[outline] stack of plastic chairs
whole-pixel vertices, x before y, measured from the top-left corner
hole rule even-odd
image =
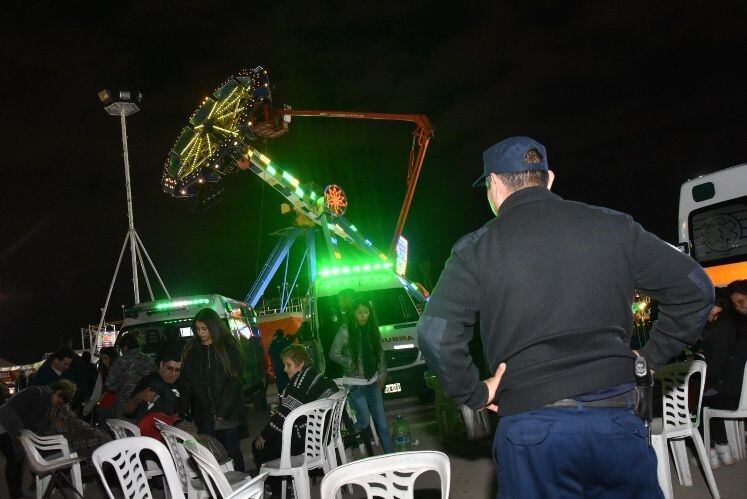
[[[36,494],[37,499],[50,496],[54,488],[62,489],[69,486],[78,496],[83,497],[83,489],[80,463],[83,459],[78,457],[76,453],[70,453],[68,442],[62,435],[46,436],[40,436],[28,430],[22,430],[19,439],[26,455],[30,471],[35,476]],[[66,474],[69,470],[70,479]]]

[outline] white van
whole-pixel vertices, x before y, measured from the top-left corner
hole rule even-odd
[[[321,342],[326,358],[326,374],[331,377],[340,377],[343,369],[328,357],[329,349],[341,324],[342,315],[338,295],[342,290],[352,290],[356,297],[363,297],[371,301],[380,329],[388,373],[384,394],[392,396],[413,394],[428,400],[432,392],[425,386],[424,376],[426,365],[418,346],[416,327],[426,299],[416,284],[395,273],[389,264],[371,264],[319,270],[310,294],[306,310],[310,312],[312,328]]]
[[[248,304],[216,294],[205,294],[153,301],[143,302],[125,310],[125,316],[119,336],[135,328],[141,332],[142,352],[153,357],[163,344],[176,342],[185,343],[193,334],[191,323],[197,312],[205,308],[209,308],[215,311],[238,340],[241,347],[245,366],[243,380],[244,397],[246,401],[254,401],[258,408],[266,407],[267,368],[255,312]]]
[[[747,279],[747,162],[736,166],[711,173],[683,183],[680,192],[678,228],[680,248],[691,256],[703,266],[715,286],[725,286],[736,280]]]

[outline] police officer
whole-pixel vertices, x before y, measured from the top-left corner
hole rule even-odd
[[[548,168],[545,146],[528,137],[511,137],[490,147],[483,153],[484,171],[474,185],[486,185],[488,202],[496,217],[479,229],[463,237],[456,244],[418,325],[419,343],[430,369],[436,372],[447,394],[476,410],[488,406],[502,416],[493,442],[499,475],[499,495],[507,497],[542,497],[602,495],[625,497],[662,497],[656,478],[656,453],[647,445],[645,422],[634,413],[634,363],[637,355],[629,347],[632,331],[631,303],[636,289],[659,302],[659,317],[650,330],[650,341],[639,351],[651,368],[657,368],[697,339],[713,302],[713,287],[699,264],[648,232],[627,215],[607,209],[565,200],[549,191],[555,176]],[[482,381],[467,348],[478,316],[484,349],[493,376]]]

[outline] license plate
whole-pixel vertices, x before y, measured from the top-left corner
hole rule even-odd
[[[393,393],[400,392],[402,391],[401,384],[399,383],[390,383],[392,384],[387,384],[385,387],[384,393]]]

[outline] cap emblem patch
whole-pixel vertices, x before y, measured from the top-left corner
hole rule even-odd
[[[532,148],[525,153],[523,157],[524,164],[539,164],[543,159],[541,154],[536,148]]]

